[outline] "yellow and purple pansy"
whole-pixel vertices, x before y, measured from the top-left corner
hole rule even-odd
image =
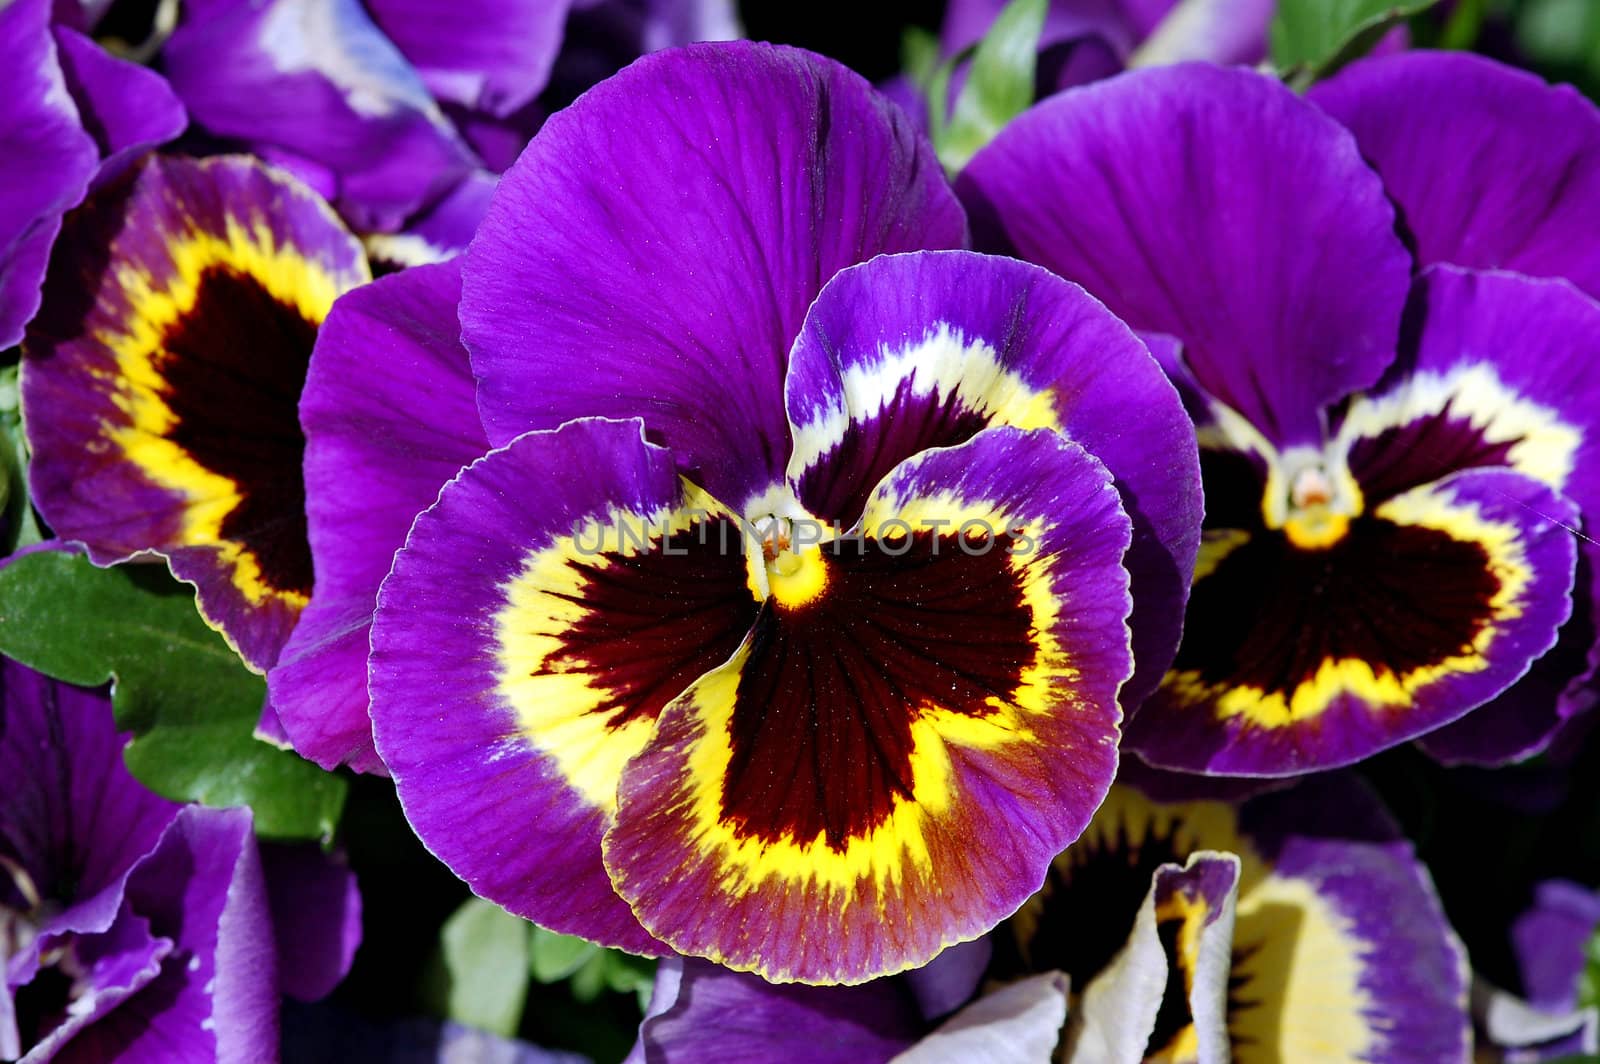
[[[157,156],[100,192],[67,219],[46,279],[43,306],[24,336],[21,387],[34,503],[62,540],[82,542],[97,565],[151,552],[167,558],[175,575],[197,586],[201,610],[250,666],[262,672],[272,664],[312,592],[313,572],[306,540],[298,400],[318,327],[337,297],[370,277],[361,247],[322,201],[291,178],[244,157],[221,156],[203,160]]]
[[[921,964],[951,943],[979,936],[1036,890],[1051,858],[1076,837],[1109,787],[1135,648],[1147,691],[1171,659],[1198,535],[1198,469],[1180,399],[1135,336],[1093,299],[1035,266],[953,250],[966,238],[962,211],[902,114],[844,67],[800,51],[733,43],[647,57],[552,120],[502,182],[465,263],[410,270],[343,299],[318,341],[305,398],[308,504],[319,592],[271,681],[274,702],[296,746],[322,760],[361,759],[370,726],[414,829],[477,892],[543,925],[647,953],[673,948],[787,981],[854,982]],[[419,368],[377,385],[360,372],[363,352]],[[495,448],[443,485],[462,457]]]
[[[634,1058],[679,1064],[714,1056],[811,1060],[823,1064],[959,1064],[974,1060],[1054,1060],[1074,1064],[1193,1064],[1197,1062],[1465,1062],[1472,1048],[1465,952],[1445,919],[1426,872],[1371,795],[1350,779],[1330,779],[1236,803],[1207,799],[1155,800],[1128,783],[1118,783],[1078,842],[1055,860],[1043,889],[991,935],[943,953],[924,969],[854,987],[780,987],[692,959],[664,961]]]
[[[1541,750],[1564,720],[1592,703],[1594,544],[1582,531],[1600,509],[1600,369],[1588,347],[1600,324],[1593,292],[1595,203],[1600,192],[1600,112],[1573,93],[1473,57],[1415,54],[1365,60],[1302,99],[1259,72],[1194,65],[1137,72],[1050,99],[1019,118],[976,157],[957,183],[985,247],[1005,248],[1086,286],[1143,335],[1185,395],[1201,444],[1207,516],[1182,651],[1157,693],[1127,724],[1128,747],[1158,766],[1236,776],[1281,776],[1350,763],[1412,737],[1446,760],[1501,762]]]

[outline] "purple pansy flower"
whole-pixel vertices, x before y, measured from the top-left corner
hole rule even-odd
[[[161,64],[201,128],[288,168],[328,199],[357,231],[379,234],[372,251],[397,265],[439,260],[463,250],[480,218],[495,174],[510,164],[552,109],[645,51],[738,32],[728,0],[543,0],[533,3],[480,0],[466,7],[427,0],[274,0],[198,0],[185,4],[181,21],[161,51]]]
[[[793,1057],[825,1062],[913,1064],[1186,1061],[1465,1061],[1471,1047],[1464,952],[1444,918],[1426,873],[1373,800],[1349,780],[1321,781],[1233,806],[1218,801],[1155,802],[1128,785],[1116,786],[1082,837],[1055,862],[1044,889],[988,938],[943,954],[925,969],[855,987],[781,987],[693,960],[664,960],[633,1059],[641,1064]]]
[[[311,526],[320,590],[270,683],[288,734],[313,757],[347,757],[366,740],[360,661],[382,561],[407,537],[384,586],[371,636],[372,727],[414,829],[476,891],[543,925],[647,953],[671,946],[785,979],[855,981],[920,963],[1020,905],[1095,808],[1115,768],[1119,687],[1129,670],[1127,554],[1135,600],[1132,643],[1149,654],[1146,691],[1176,646],[1176,616],[1197,538],[1194,458],[1177,396],[1131,334],[1094,301],[1035,267],[958,252],[892,254],[961,244],[965,223],[930,154],[895,109],[842,66],[794,50],[727,44],[645,58],[552,119],[504,180],[464,266],[409,271],[342,300],[319,341],[304,405]],[[379,385],[360,374],[357,353],[378,350],[417,370]],[[437,489],[481,434],[496,449]],[[450,324],[459,292],[463,342]]]
[[[988,247],[1006,247],[1086,286],[1144,335],[1184,392],[1198,427],[1206,489],[1206,531],[1182,649],[1161,689],[1128,724],[1127,744],[1152,763],[1179,769],[1241,775],[1283,775],[1347,763],[1454,722],[1481,705],[1482,727],[1430,736],[1430,748],[1457,759],[1504,760],[1540,748],[1561,718],[1580,706],[1593,638],[1590,541],[1580,557],[1573,534],[1600,506],[1595,448],[1600,447],[1600,371],[1585,345],[1600,326],[1600,307],[1570,284],[1508,271],[1594,255],[1572,221],[1543,222],[1595,209],[1587,188],[1600,120],[1572,95],[1516,82],[1545,103],[1561,161],[1529,178],[1537,203],[1510,217],[1496,211],[1521,173],[1512,166],[1465,166],[1451,136],[1396,137],[1385,176],[1399,174],[1404,230],[1441,256],[1452,245],[1433,228],[1458,226],[1464,255],[1414,259],[1396,233],[1395,210],[1351,132],[1265,74],[1186,65],[1135,73],[1058,96],[1025,113],[974,159],[958,184]],[[1456,97],[1474,116],[1441,123],[1422,97],[1389,83],[1383,121],[1494,131],[1514,119],[1481,105],[1482,87]],[[1431,83],[1444,63],[1470,88],[1497,67],[1408,54],[1349,72],[1357,87],[1387,71]],[[1443,144],[1424,193],[1417,154]],[[1565,235],[1577,248],[1567,260],[1553,249]]]
[[[0,350],[16,344],[39,304],[39,290],[63,214],[82,199],[89,187],[114,177],[137,153],[177,135],[186,122],[182,107],[158,75],[112,56],[69,26],[52,26],[50,0],[15,0],[0,10],[0,96],[8,102],[0,122],[0,144],[9,163],[0,182]]]
[[[316,330],[337,295],[369,279],[363,250],[322,201],[290,178],[243,157],[156,157],[70,215],[52,262],[41,311],[27,329],[21,373],[23,412],[33,460],[29,469],[33,501],[61,539],[84,543],[96,564],[109,564],[151,551],[168,558],[175,575],[198,586],[200,609],[255,670],[271,666],[313,587],[305,534],[298,399]]]
[[[137,785],[121,762],[125,739],[115,733],[109,701],[103,694],[58,684],[7,660],[0,663],[0,814],[0,964],[6,980],[0,994],[0,1057],[28,1061],[258,1061],[276,1058],[280,991],[307,999],[327,993],[348,968],[359,934],[359,900],[349,871],[298,850],[258,851],[248,810],[179,806]]]

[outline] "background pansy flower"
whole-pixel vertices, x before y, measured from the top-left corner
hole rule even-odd
[[[1185,393],[1198,427],[1207,497],[1207,530],[1180,655],[1160,690],[1128,725],[1128,744],[1154,764],[1236,775],[1282,775],[1346,763],[1454,721],[1496,696],[1517,700],[1526,716],[1480,736],[1478,758],[1514,757],[1540,742],[1555,694],[1538,674],[1504,696],[1552,646],[1573,610],[1574,530],[1597,504],[1592,467],[1595,372],[1581,345],[1600,323],[1600,308],[1565,283],[1434,266],[1411,284],[1412,261],[1394,231],[1394,210],[1348,132],[1269,77],[1246,71],[1189,65],[1136,73],[1058,96],[1022,116],[975,159],[958,184],[992,245],[1003,245],[1084,285],[1145,334]],[[1587,649],[1587,584],[1576,635]]]
[[[23,414],[33,457],[30,478],[34,503],[61,539],[84,543],[96,564],[110,564],[144,553],[161,554],[180,578],[197,585],[201,611],[256,670],[271,665],[313,588],[311,558],[306,544],[298,399],[316,330],[337,295],[369,278],[361,247],[322,201],[289,177],[243,157],[152,158],[124,183],[109,186],[69,218],[51,265],[41,311],[28,328],[21,372]]]
[[[414,828],[478,892],[544,924],[644,951],[660,948],[636,920],[672,944],[786,978],[857,979],[918,963],[1015,907],[1092,809],[1114,763],[1116,691],[1127,669],[1124,498],[1140,540],[1135,586],[1151,589],[1152,639],[1170,622],[1194,540],[1194,469],[1175,395],[1129,333],[1091,300],[1030,266],[963,255],[894,256],[838,272],[873,253],[961,240],[961,214],[901,116],[853,75],[807,54],[753,46],[700,47],[641,62],[551,121],[503,183],[463,272],[461,312],[483,426],[499,449],[461,474],[416,523],[379,600],[371,673],[375,733]],[[874,532],[888,519],[980,519],[1035,540],[1013,563],[960,551],[954,530],[896,544],[921,561],[897,560]],[[770,531],[860,525],[875,542],[837,556],[791,538],[788,549],[742,550],[741,520]],[[991,844],[986,868],[970,864],[962,841],[992,819],[1032,825]],[[577,550],[584,529],[646,530],[648,546]],[[1107,464],[1123,490],[1088,456],[1050,430],[1062,428]],[[1043,759],[1040,745],[1082,751],[1077,760]],[[944,878],[939,894],[915,888],[932,874]]]
[[[186,121],[182,109],[159,75],[104,53],[93,41],[66,25],[52,25],[49,0],[15,0],[0,10],[0,77],[6,79],[0,90],[8,105],[0,119],[0,145],[10,163],[0,181],[0,350],[18,343],[27,320],[36,312],[50,250],[65,212],[81,200],[92,183],[108,180],[135,154],[180,133]]]
[[[115,732],[109,700],[102,694],[59,684],[6,660],[0,675],[0,829],[0,1057],[25,1061],[189,1059],[245,1062],[276,1058],[280,992],[308,999],[326,994],[348,968],[359,934],[359,903],[352,875],[323,856],[292,849],[258,850],[248,810],[179,806],[137,785],[121,762],[125,739]]]
[[[184,4],[180,22],[161,50],[160,65],[190,108],[198,128],[288,168],[327,198],[357,231],[375,234],[374,253],[397,266],[440,260],[463,249],[480,219],[494,175],[511,163],[551,110],[645,51],[738,33],[728,0],[542,0],[533,4],[481,0],[468,6],[431,0],[273,0],[267,3],[203,0]]]
[[[1473,1007],[1486,1054],[1512,1064],[1569,1059],[1575,1055],[1600,1053],[1600,1008],[1579,1003],[1579,992],[1586,964],[1586,953],[1600,919],[1600,897],[1591,889],[1570,880],[1547,880],[1534,885],[1532,905],[1511,923],[1510,935],[1520,980],[1520,998],[1478,979],[1473,986]]]
[[[1418,52],[1360,62],[1311,91],[1308,97],[1350,129],[1365,159],[1379,171],[1398,214],[1398,224],[1419,268],[1439,263],[1570,281],[1594,297],[1600,297],[1600,251],[1591,235],[1600,228],[1600,111],[1570,86],[1551,86],[1535,76],[1474,55]],[[1600,587],[1595,543],[1586,538],[1580,542],[1578,584],[1590,593],[1575,596],[1573,618],[1563,629],[1559,646],[1536,665],[1520,696],[1503,698],[1421,740],[1426,750],[1447,761],[1501,761],[1507,752],[1530,753],[1542,748],[1563,723],[1594,703],[1590,677],[1596,664],[1596,624],[1591,605]],[[1567,490],[1590,513],[1577,485]],[[1593,461],[1586,454],[1578,459],[1579,473]]]
[[[633,1059],[685,1063],[715,1053],[759,1055],[760,1046],[819,1061],[933,1064],[971,1060],[1104,1062],[1211,1061],[1467,1060],[1471,1045],[1464,954],[1441,911],[1426,873],[1373,800],[1350,782],[1333,780],[1232,805],[1215,801],[1155,802],[1125,784],[1115,787],[1080,840],[1056,860],[1043,890],[987,938],[940,957],[928,969],[852,987],[780,987],[692,960],[664,961]]]

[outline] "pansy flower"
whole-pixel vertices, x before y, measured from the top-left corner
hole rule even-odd
[[[71,27],[51,24],[52,8],[48,0],[15,0],[0,11],[0,94],[8,102],[0,121],[0,145],[10,163],[0,181],[0,350],[16,344],[39,303],[39,291],[62,216],[95,184],[111,178],[135,155],[180,133],[186,121],[182,108],[159,75],[106,54],[91,40]]]
[[[292,179],[245,157],[154,157],[123,181],[109,185],[69,218],[52,259],[42,307],[24,339],[21,387],[34,503],[62,540],[81,542],[98,565],[152,552],[167,558],[176,576],[198,586],[200,610],[257,671],[272,663],[312,591],[312,566],[306,541],[297,402],[317,328],[338,294],[369,279],[363,250],[323,202]]]
[[[947,1064],[975,1060],[1095,1062],[1294,1061],[1465,1061],[1471,1048],[1464,951],[1444,918],[1426,873],[1373,799],[1351,780],[1324,781],[1234,805],[1214,800],[1154,801],[1126,783],[1116,786],[1079,841],[1054,862],[1044,888],[990,936],[939,957],[926,969],[855,987],[780,987],[692,960],[664,961],[633,1059],[673,1064],[716,1055],[794,1057],[821,1062]]]
[[[1574,577],[1576,532],[1600,504],[1595,458],[1600,371],[1584,346],[1600,325],[1600,307],[1566,282],[1435,264],[1416,276],[1382,183],[1346,129],[1269,77],[1249,71],[1190,65],[1135,73],[1058,96],[1025,113],[974,159],[958,185],[991,247],[1003,246],[1086,286],[1146,337],[1184,392],[1199,431],[1207,501],[1206,531],[1182,649],[1162,688],[1127,725],[1130,748],[1164,767],[1242,775],[1283,775],[1347,763],[1455,721],[1492,699],[1509,708],[1462,753],[1488,760],[1518,756],[1546,741],[1562,686],[1582,682],[1591,641],[1589,576]],[[1569,209],[1553,174],[1541,210]],[[1446,165],[1469,182],[1486,172],[1455,158]]]
[[[1129,672],[1128,583],[1138,598],[1133,639],[1169,659],[1196,531],[1196,468],[1178,398],[1129,331],[1080,291],[1031,266],[959,253],[885,254],[961,243],[964,221],[931,156],[898,111],[845,68],[799,51],[728,44],[646,58],[551,120],[503,182],[459,278],[460,320],[489,453],[452,480],[413,525],[400,503],[434,490],[413,455],[458,453],[467,370],[448,341],[454,267],[399,274],[347,299],[319,342],[306,403],[313,521],[345,530],[340,549],[314,532],[320,575],[349,592],[307,655],[287,654],[272,687],[290,735],[327,702],[312,690],[318,661],[360,650],[361,586],[411,525],[378,602],[370,668],[373,730],[414,829],[477,892],[545,925],[647,953],[669,945],[783,979],[858,980],[920,963],[1018,906],[1096,807],[1115,767],[1119,689]],[[334,399],[372,387],[351,356],[390,334],[437,369],[386,385],[341,422]]]
[[[0,1058],[31,1063],[53,1060],[209,1060],[247,1062],[276,1059],[280,992],[308,1000],[327,994],[348,969],[360,933],[358,897],[351,872],[315,851],[257,846],[249,810],[180,806],[146,791],[127,773],[107,696],[53,682],[8,660],[0,664],[0,878]]]

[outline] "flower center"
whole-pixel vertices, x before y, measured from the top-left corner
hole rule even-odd
[[[1304,550],[1324,550],[1343,540],[1353,519],[1362,512],[1361,492],[1348,473],[1340,469],[1334,469],[1318,455],[1287,464],[1287,492],[1277,477],[1269,478],[1269,497],[1264,508],[1269,527],[1279,527],[1293,545]]]
[[[819,543],[820,535],[807,535],[810,525],[797,526],[790,518],[772,516],[756,523],[765,570],[766,582],[772,598],[779,606],[796,608],[814,600],[821,594],[827,583],[827,570]]]

